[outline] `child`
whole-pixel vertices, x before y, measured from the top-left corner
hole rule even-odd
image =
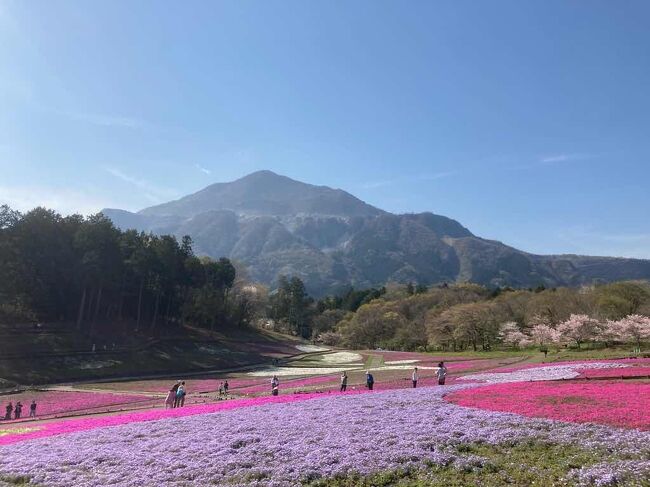
[[[173,388],[171,389],[170,389],[167,396],[165,400],[165,409],[169,409],[173,408],[175,403],[176,392]]]

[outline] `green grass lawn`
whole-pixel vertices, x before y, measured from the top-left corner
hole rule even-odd
[[[531,348],[515,350],[473,351],[468,350],[460,352],[426,352],[433,357],[457,358],[503,358],[526,357],[529,362],[553,362],[569,360],[607,359],[626,358],[636,356],[630,348],[589,348],[585,347],[581,349],[570,348],[560,349],[550,348],[546,357],[539,349]]]
[[[497,487],[504,486],[517,487],[540,486],[573,486],[577,483],[572,477],[571,472],[583,466],[589,466],[602,461],[602,453],[582,449],[576,446],[560,445],[552,445],[541,443],[527,442],[508,446],[497,446],[481,444],[459,445],[459,451],[480,457],[481,462],[471,467],[457,468],[452,465],[444,467],[433,465],[420,469],[398,469],[367,476],[352,474],[342,477],[322,479],[306,483],[311,487],[448,487],[483,486]],[[650,480],[633,479],[628,483],[623,483],[618,485],[650,486]]]

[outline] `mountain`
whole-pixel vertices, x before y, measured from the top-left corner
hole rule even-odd
[[[342,190],[302,183],[269,171],[259,171],[230,183],[217,183],[178,200],[147,208],[136,213],[107,208],[102,212],[122,229],[134,229],[161,234],[191,235],[196,252],[217,258],[225,256],[246,264],[253,279],[273,286],[280,274],[301,276],[310,292],[316,295],[339,291],[351,285],[358,287],[378,286],[390,281],[432,284],[443,282],[468,281],[494,286],[532,287],[542,284],[548,287],[565,285],[572,286],[625,279],[650,279],[650,260],[564,255],[547,256],[530,254],[497,242],[477,237],[455,220],[430,213],[396,215],[376,208]]]

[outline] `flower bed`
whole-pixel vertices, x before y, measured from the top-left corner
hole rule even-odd
[[[573,379],[580,376],[580,370],[587,369],[622,369],[630,366],[620,362],[592,362],[588,363],[580,362],[569,362],[569,363],[558,365],[549,365],[533,367],[523,367],[519,369],[512,369],[508,371],[499,370],[498,372],[491,372],[467,375],[460,378],[462,380],[476,381],[490,383],[502,383],[528,381],[546,381],[566,379]]]
[[[580,370],[579,378],[595,379],[600,378],[632,378],[637,377],[650,378],[650,367],[627,367],[625,368],[601,369],[588,369]]]
[[[222,401],[215,403],[199,405],[193,405],[185,407],[172,409],[158,409],[126,413],[118,415],[93,418],[87,418],[71,419],[47,423],[30,431],[22,431],[15,435],[12,430],[0,438],[0,445],[5,445],[27,440],[101,428],[136,423],[154,421],[163,419],[184,417],[224,411],[261,405],[271,403],[284,403],[308,400],[317,397],[321,397],[321,394],[295,394],[293,395],[260,397],[256,398]]]
[[[334,389],[334,383],[338,384],[339,376],[338,374],[335,375],[312,377],[301,379],[294,379],[284,380],[280,382],[280,388],[282,391],[289,390],[293,390],[303,388],[312,388],[316,386],[321,386],[325,384],[329,384],[333,386],[326,389]],[[239,394],[246,394],[269,393],[271,389],[270,381],[265,379],[263,384],[258,384],[251,386],[239,388],[235,391]]]
[[[138,403],[145,403],[153,401],[151,397],[144,395],[85,392],[50,391],[32,391],[0,396],[1,403],[0,412],[4,416],[5,407],[10,400],[14,405],[19,401],[23,403],[22,418],[29,417],[29,409],[32,399],[37,401],[37,417],[50,416],[60,414],[77,412],[102,408],[115,409],[115,406]]]
[[[579,366],[582,368],[589,368],[589,366],[594,364],[596,365],[608,363],[620,364],[620,366],[628,366],[632,367],[639,366],[650,366],[650,359],[646,358],[623,358],[619,359],[603,359],[583,360],[563,361],[539,363],[530,363],[512,367],[504,367],[499,369],[499,372],[510,372],[528,369],[553,366],[553,367],[562,366]]]
[[[541,417],[573,422],[591,422],[620,427],[636,428],[650,430],[650,383],[638,382],[628,382],[600,381],[598,382],[574,382],[552,383],[546,382],[497,384],[453,393],[446,398],[450,401],[463,406],[519,414],[530,417]]]
[[[598,481],[614,474],[623,480],[629,467],[616,462],[623,460],[641,460],[650,456],[650,433],[633,430],[618,430],[596,425],[558,423],[489,411],[468,409],[443,401],[442,396],[449,388],[424,388],[416,390],[379,392],[372,394],[344,395],[332,394],[320,399],[303,395],[311,400],[300,401],[299,396],[247,400],[250,407],[234,407],[235,401],[195,409],[198,413],[182,417],[186,410],[160,411],[157,417],[143,415],[123,425],[123,415],[97,419],[101,426],[92,430],[17,442],[0,448],[0,474],[16,476],[29,476],[33,482],[54,487],[80,485],[90,487],[104,485],[265,485],[294,486],[355,471],[364,474],[397,469],[418,468],[430,464],[448,468],[470,468],[483,462],[482,458],[457,447],[463,444],[499,445],[536,441],[576,445],[594,451],[605,461],[613,464],[607,472],[600,466],[585,473]],[[24,433],[23,439],[35,433]],[[650,473],[646,468],[639,475]]]
[[[86,384],[79,387],[89,389],[102,389],[120,391],[127,391],[162,394],[167,393],[177,380],[173,379],[156,379],[154,380],[145,380],[121,382]],[[183,379],[186,383],[186,389],[188,393],[211,392],[218,391],[220,385],[225,379]],[[261,384],[263,380],[258,378],[236,378],[232,379],[228,378],[229,386],[230,390],[238,388]]]

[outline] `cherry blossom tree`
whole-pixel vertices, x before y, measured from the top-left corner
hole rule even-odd
[[[623,324],[622,320],[615,321],[613,320],[607,320],[602,326],[602,327],[597,338],[602,341],[607,345],[613,342],[626,342],[629,338],[626,333],[624,324]]]
[[[583,343],[597,338],[602,327],[599,321],[590,317],[587,315],[575,314],[571,314],[569,319],[559,324],[557,330],[565,340],[575,342],[578,347]]]
[[[545,324],[538,324],[532,327],[530,334],[532,339],[535,343],[541,347],[544,347],[550,344],[560,342],[561,336],[559,332],[555,329]]]
[[[504,344],[514,347],[524,347],[530,345],[532,342],[529,336],[521,332],[516,322],[506,322],[501,325],[499,335]]]
[[[618,322],[623,330],[624,335],[630,339],[634,340],[639,348],[641,347],[641,341],[650,340],[650,317],[636,314],[626,316]]]

